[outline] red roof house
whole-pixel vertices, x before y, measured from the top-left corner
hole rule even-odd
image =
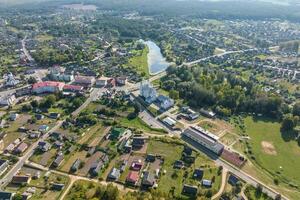
[[[46,93],[52,93],[60,91],[63,89],[64,83],[60,82],[48,81],[44,81],[46,82],[40,82],[33,84],[32,88],[32,92],[37,94]]]
[[[127,183],[135,185],[137,182],[139,178],[139,173],[136,171],[130,171],[130,172],[126,178],[126,181]]]

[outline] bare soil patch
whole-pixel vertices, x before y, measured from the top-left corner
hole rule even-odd
[[[261,145],[262,147],[264,152],[267,154],[272,155],[277,155],[276,149],[275,148],[271,142],[263,141],[262,140]]]

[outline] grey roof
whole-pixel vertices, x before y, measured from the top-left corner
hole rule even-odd
[[[116,168],[112,168],[112,169],[109,174],[108,177],[109,178],[114,179],[118,179],[120,176],[120,170]]]
[[[147,171],[144,173],[144,175],[142,180],[142,184],[144,185],[151,186],[154,184],[155,180],[154,175],[151,173]]]
[[[216,149],[216,150],[220,151],[225,147],[215,139],[213,138],[201,131],[193,128],[188,128],[183,132],[183,136],[184,135],[190,138],[192,138],[191,137],[201,141],[206,144],[212,148]]]

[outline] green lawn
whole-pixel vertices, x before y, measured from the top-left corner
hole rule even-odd
[[[159,129],[153,128],[146,124],[143,120],[138,117],[137,118],[130,120],[126,118],[121,118],[119,121],[120,125],[131,128],[135,128],[140,130],[143,131],[150,133],[159,134],[163,134],[166,132],[162,129]]]
[[[255,120],[251,117],[245,118],[246,132],[250,137],[250,143],[252,147],[252,151],[255,157],[255,161],[263,168],[269,171],[273,176],[277,175],[280,180],[289,183],[295,184],[300,186],[300,173],[296,173],[300,170],[300,159],[298,159],[300,154],[300,148],[296,142],[292,140],[289,140],[287,136],[282,137],[280,130],[280,123],[272,121],[265,119],[261,119]],[[269,145],[269,149],[265,147],[267,143]]]
[[[136,70],[139,74],[143,74],[147,77],[149,77],[148,60],[147,56],[149,51],[148,47],[146,45],[145,48],[143,50],[139,51],[132,52],[134,53],[134,56],[128,60],[127,66]]]

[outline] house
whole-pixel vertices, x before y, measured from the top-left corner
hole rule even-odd
[[[116,82],[114,78],[109,78],[111,79],[108,79],[106,87],[108,88],[112,88],[116,86]]]
[[[167,110],[173,106],[174,106],[174,100],[168,97],[163,95],[159,95],[157,98],[157,100],[159,103],[159,107],[164,110]]]
[[[110,139],[112,140],[116,140],[118,139],[124,134],[126,130],[123,128],[113,127],[111,130],[110,135]]]
[[[106,87],[108,83],[109,78],[103,77],[102,77],[96,80],[96,87]]]
[[[147,154],[146,159],[147,162],[154,162],[156,160],[156,156],[152,154]]]
[[[220,156],[225,146],[218,142],[218,137],[211,133],[198,126],[191,126],[191,127],[185,130],[182,134],[183,136],[188,138],[210,150]]]
[[[127,177],[126,178],[126,183],[132,185],[136,185],[137,182],[139,178],[139,172],[135,171],[130,171]]]
[[[19,145],[18,146],[18,147],[14,149],[14,153],[17,154],[19,154],[25,152],[28,147],[29,146],[25,143],[23,142]]]
[[[22,88],[16,90],[15,95],[17,97],[26,96],[24,95],[29,95],[31,93],[32,87],[30,86]]]
[[[200,180],[204,177],[203,176],[204,173],[202,169],[195,169],[193,173],[193,178],[199,180]]]
[[[44,119],[44,115],[40,114],[35,114],[35,118],[38,120],[40,120]]]
[[[145,187],[152,187],[155,183],[155,178],[153,174],[147,171],[145,172],[144,172],[142,180],[142,185]]]
[[[17,175],[13,176],[11,183],[12,182],[14,184],[28,184],[30,182],[31,178],[30,176],[26,175]]]
[[[238,184],[239,180],[235,175],[231,174],[228,179],[228,183],[233,186],[236,186]]]
[[[135,149],[139,149],[143,147],[145,143],[145,140],[148,138],[144,137],[136,137],[136,136],[132,138],[132,148]]]
[[[127,78],[124,76],[120,77],[117,77],[116,80],[117,85],[122,86],[124,86],[126,83]]]
[[[193,149],[188,146],[186,144],[184,147],[183,153],[185,153],[185,154],[190,156],[191,155],[192,155],[193,150],[191,150]]]
[[[214,112],[210,111],[208,111],[202,108],[201,110],[200,108],[200,113],[205,116],[211,118],[215,118],[216,116],[216,114]]]
[[[32,193],[26,192],[26,191],[21,194],[22,198],[22,200],[26,200],[31,198],[32,197]]]
[[[42,135],[41,134],[39,131],[29,131],[29,136],[28,134],[29,139],[33,139],[38,138]]]
[[[14,195],[14,194],[10,192],[0,191],[0,199],[3,200],[12,200]]]
[[[138,171],[142,169],[143,165],[142,163],[138,161],[134,161],[133,163],[132,161],[131,169],[135,171]]]
[[[83,86],[77,85],[70,85],[66,84],[65,86],[64,84],[63,90],[64,92],[68,92],[79,93],[83,91],[84,90]]]
[[[93,155],[96,149],[96,147],[94,146],[92,147],[90,147],[87,154],[88,155],[90,156]]]
[[[41,125],[41,127],[40,125],[38,131],[43,132],[41,133],[45,133],[49,130],[49,126],[45,125]]]
[[[154,87],[151,85],[149,81],[145,81],[141,83],[140,88],[140,96],[144,99],[146,103],[150,104],[154,102],[157,98],[157,93]]]
[[[6,171],[9,165],[9,164],[8,160],[0,159],[0,176]]]
[[[176,169],[180,169],[184,167],[184,162],[180,160],[176,160],[174,163],[173,167]]]
[[[184,184],[182,192],[184,194],[192,196],[196,196],[198,192],[198,188],[199,187],[195,186]]]
[[[41,151],[46,152],[51,149],[51,144],[45,141],[41,141],[38,143],[38,147]]]
[[[7,153],[12,152],[14,149],[16,145],[12,143],[10,144],[5,148],[4,152]]]
[[[111,180],[118,180],[120,176],[120,174],[121,174],[119,169],[115,168],[112,168],[112,169],[108,175],[108,179]]]
[[[74,76],[72,72],[70,73],[65,73],[65,69],[59,66],[55,66],[49,69],[50,72],[49,77],[52,80],[57,81],[70,82],[74,80]]]
[[[167,117],[163,119],[163,121],[167,126],[171,127],[171,128],[175,126],[177,122],[175,121],[177,120],[175,120],[170,117]]]
[[[65,185],[61,183],[51,183],[51,188],[52,190],[61,191],[64,187]]]
[[[54,147],[56,148],[60,148],[59,149],[63,147],[64,143],[59,141],[55,141],[54,143]]]
[[[47,93],[53,93],[57,92],[62,91],[63,87],[65,84],[61,82],[46,81],[44,82],[40,82],[33,84],[32,89],[32,93],[38,94]]]
[[[15,101],[16,103],[16,99],[15,95],[8,95],[6,96],[2,95],[4,96],[0,97],[0,106],[9,106],[14,105]]]
[[[196,112],[188,107],[182,107],[181,110],[182,112],[187,114],[187,119],[191,121],[196,119],[199,118],[199,113]]]
[[[55,159],[52,164],[53,167],[59,167],[64,160],[64,158],[63,154],[59,155],[55,158]]]
[[[16,77],[10,72],[6,74],[3,76],[3,77],[5,81],[5,86],[10,87],[16,86],[16,85],[20,83],[20,81],[14,78]]]
[[[81,162],[81,160],[80,159],[76,159],[74,163],[73,163],[71,167],[71,171],[75,172],[76,171],[79,169]]]
[[[74,83],[78,85],[83,85],[81,86],[89,87],[93,86],[95,82],[95,78],[91,76],[79,76],[79,75],[75,77],[75,79]]]
[[[205,179],[203,180],[202,181],[202,186],[207,187],[211,187],[212,185],[212,181],[210,180]]]
[[[17,113],[11,113],[9,117],[10,120],[13,121],[14,121],[18,118],[19,114]]]
[[[102,161],[104,160],[99,159],[101,160],[96,161],[91,165],[90,170],[90,174],[93,176],[97,176],[101,170],[105,165],[106,164]]]
[[[49,118],[54,119],[59,119],[60,115],[60,113],[58,113],[52,112],[51,114],[50,112]]]

